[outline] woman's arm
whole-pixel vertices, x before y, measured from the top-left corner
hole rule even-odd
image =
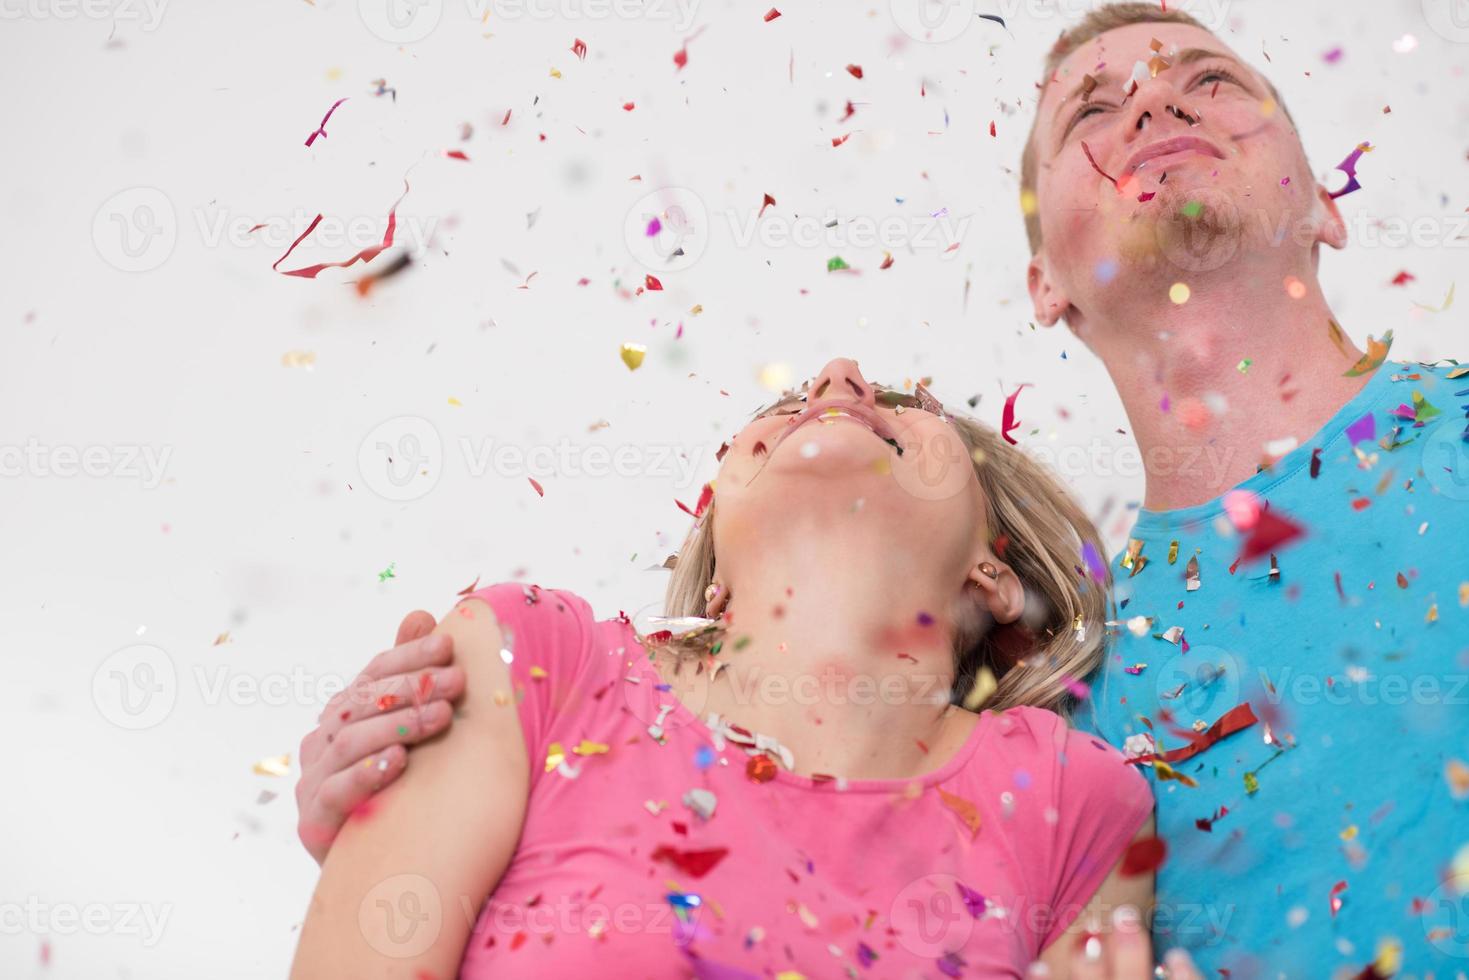
[[[1102,980],[1148,980],[1154,973],[1148,932],[1154,901],[1154,876],[1152,872],[1125,877],[1120,874],[1123,857],[1093,895],[1086,907],[1064,932],[1042,951],[1039,962],[1049,968],[1049,976],[1058,980]],[[1088,931],[1111,933],[1104,944],[1104,959],[1089,963],[1083,955],[1078,955],[1078,944]],[[1118,928],[1113,918],[1117,910],[1126,905],[1136,911],[1138,918],[1131,928]],[[1150,815],[1133,839],[1140,840],[1154,836],[1155,821]]]
[[[415,765],[347,822],[328,853],[303,928],[292,971],[292,980],[320,980],[331,977],[448,980],[456,975],[479,910],[509,864],[519,838],[528,799],[529,761],[517,714],[509,666],[501,656],[502,634],[491,607],[480,598],[462,601],[434,630],[448,634],[467,678],[461,716],[444,736],[416,748]]]

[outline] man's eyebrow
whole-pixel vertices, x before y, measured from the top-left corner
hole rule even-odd
[[[1082,79],[1065,99],[1058,103],[1052,117],[1052,129],[1062,118],[1062,107],[1070,104],[1072,100],[1086,92],[1094,91],[1113,81],[1116,77],[1105,68],[1096,75],[1084,74]],[[1169,67],[1183,67],[1196,62],[1213,58],[1226,60],[1239,67],[1248,75],[1248,71],[1238,59],[1224,52],[1202,48],[1187,48],[1179,52],[1170,59]]]

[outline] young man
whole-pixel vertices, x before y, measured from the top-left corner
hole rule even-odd
[[[1469,446],[1464,441],[1469,378],[1453,366],[1387,365],[1375,344],[1365,356],[1339,332],[1315,274],[1320,244],[1343,247],[1347,235],[1332,196],[1315,181],[1287,111],[1271,85],[1192,19],[1147,3],[1097,9],[1063,37],[1049,59],[1034,131],[1024,156],[1022,202],[1033,253],[1028,282],[1040,323],[1064,321],[1105,363],[1122,396],[1148,471],[1144,507],[1117,572],[1115,646],[1078,721],[1131,751],[1154,781],[1165,854],[1158,872],[1157,947],[1185,946],[1208,976],[1307,976],[1436,972],[1441,977],[1469,968],[1469,684],[1469,542]],[[364,676],[368,688],[330,707],[302,747],[301,838],[319,860],[346,814],[407,764],[402,744],[442,731],[464,679],[447,646],[423,645],[433,617],[416,612]],[[380,713],[371,707],[384,692],[409,700],[424,667],[437,678],[428,706]]]
[[[1154,778],[1159,835],[1168,846],[1158,877],[1157,939],[1189,950],[1206,976],[1301,976],[1461,972],[1469,968],[1469,766],[1469,504],[1469,448],[1464,441],[1469,368],[1386,364],[1376,342],[1365,356],[1344,339],[1316,276],[1320,246],[1343,247],[1347,235],[1334,198],[1314,179],[1290,116],[1270,83],[1188,16],[1139,3],[1099,8],[1063,37],[1050,56],[1035,125],[1023,159],[1023,206],[1033,254],[1027,276],[1038,322],[1064,321],[1105,363],[1123,401],[1148,471],[1144,507],[1117,565],[1115,644],[1079,721],[1137,757]]]

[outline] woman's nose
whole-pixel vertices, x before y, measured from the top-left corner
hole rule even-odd
[[[857,401],[875,408],[875,390],[863,376],[856,362],[847,358],[836,358],[829,362],[817,376],[813,379],[808,400],[829,399],[845,399]]]

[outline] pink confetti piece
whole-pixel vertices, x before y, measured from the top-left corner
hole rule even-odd
[[[329,109],[323,118],[318,128],[306,138],[304,146],[311,147],[318,137],[324,138],[328,135],[325,130],[325,126],[339,106],[348,99],[345,97],[336,101]]]
[[[1020,424],[1015,418],[1015,403],[1021,391],[1026,387],[1030,386],[1029,383],[1022,383],[1015,392],[1007,397],[1002,411],[1001,430],[1002,437],[1009,443],[1013,445],[1017,444],[1016,440],[1010,436],[1010,432],[1018,428]]]
[[[1373,149],[1369,142],[1363,141],[1343,161],[1334,168],[1343,172],[1348,176],[1348,182],[1344,188],[1338,191],[1329,193],[1329,197],[1333,200],[1360,189],[1362,185],[1357,181],[1356,168],[1362,154]]]
[[[384,237],[380,244],[365,248],[343,261],[318,264],[293,270],[279,270],[279,266],[316,228],[323,219],[323,215],[318,213],[305,231],[294,241],[283,255],[272,265],[272,269],[288,276],[294,276],[314,279],[322,271],[329,268],[347,268],[359,262],[369,262],[383,251],[392,246],[396,227],[396,209],[408,192],[409,186],[406,178],[404,191],[389,210]]]

